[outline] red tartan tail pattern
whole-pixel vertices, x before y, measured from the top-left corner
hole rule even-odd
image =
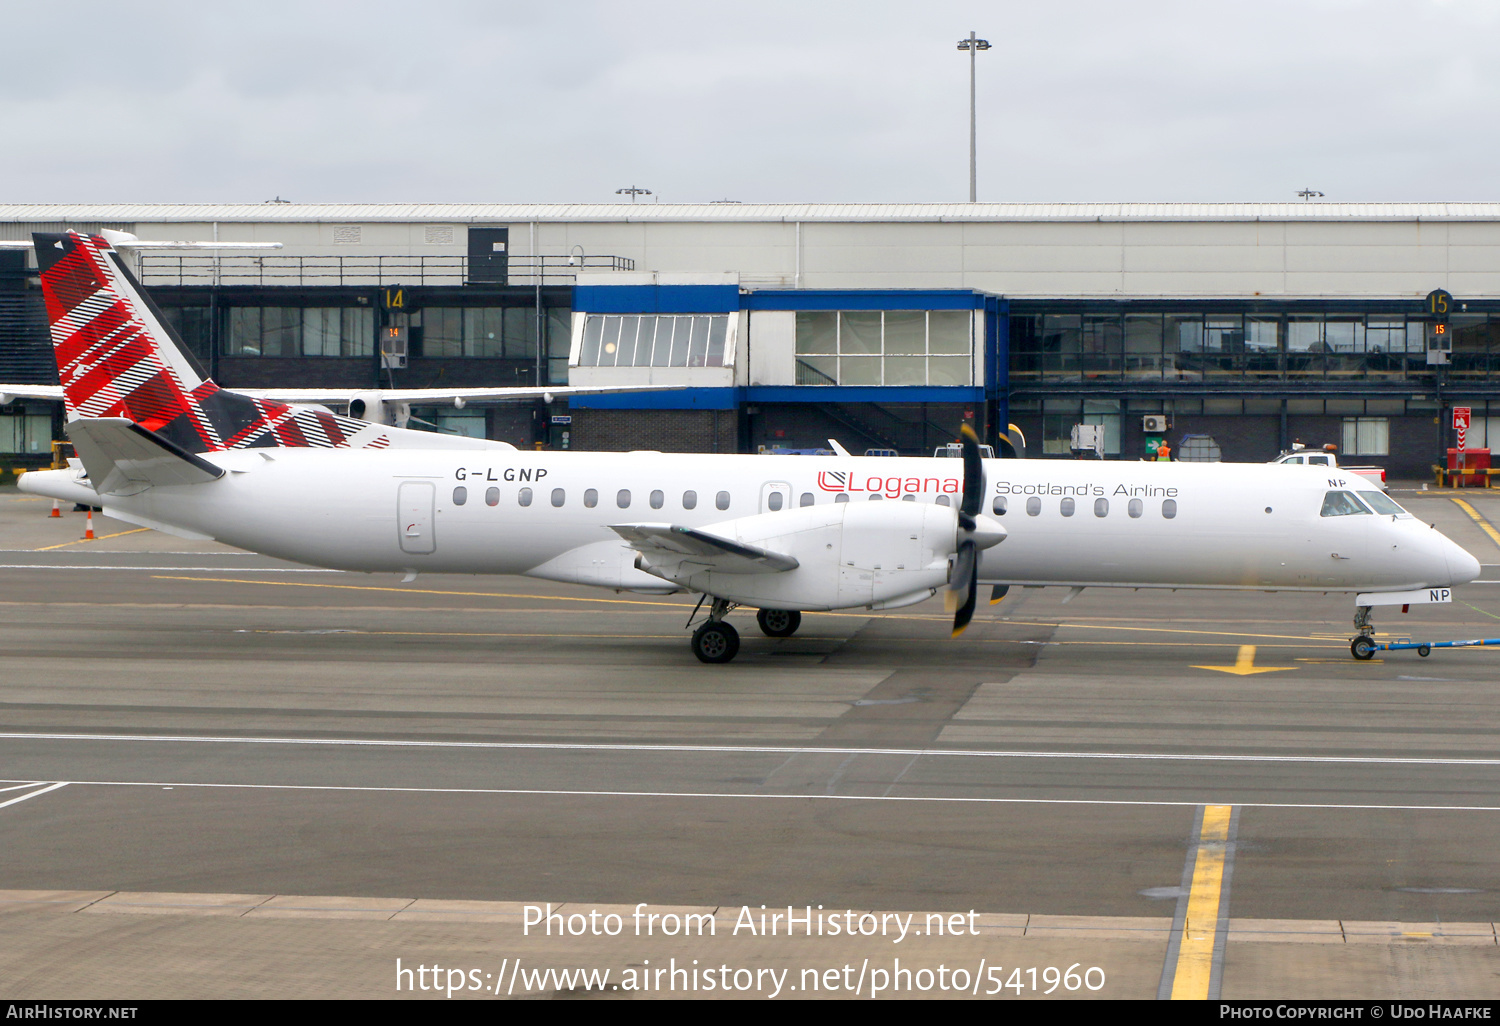
[[[384,448],[390,444],[389,435],[364,421],[269,400],[259,400],[223,390],[200,373],[142,307],[123,271],[111,265],[107,240],[70,233],[35,235],[42,285],[68,418],[123,417],[163,435],[192,453],[251,447],[347,447]],[[350,440],[362,431],[366,439]]]

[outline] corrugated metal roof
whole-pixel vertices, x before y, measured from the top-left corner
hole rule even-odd
[[[496,223],[678,221],[729,222],[782,222],[1185,221],[1413,221],[1500,221],[1500,203],[1360,203],[1288,202],[1284,203],[1091,203],[727,204],[551,204],[413,203],[339,204],[263,203],[241,204],[0,204],[0,222],[104,222],[119,223],[184,222],[492,222]]]

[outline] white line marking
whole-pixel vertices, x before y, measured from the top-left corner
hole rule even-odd
[[[6,787],[0,787],[0,792],[5,792],[19,790],[29,787],[40,786],[44,781],[31,781]]]
[[[84,570],[174,571],[260,573],[345,573],[345,571],[320,568],[255,568],[233,567],[169,566],[150,566],[47,564],[0,564],[0,569]]]
[[[1193,753],[1159,753],[881,748],[677,745],[626,743],[504,742],[196,736],[79,734],[0,732],[0,740],[38,740],[207,743],[218,744],[257,744],[353,747],[402,747],[451,749],[631,752],[715,754],[775,754],[888,755],[975,758],[1276,763],[1468,766],[1483,767],[1500,766],[1500,758],[1478,758],[1315,756]]]
[[[359,793],[647,798],[791,800],[875,802],[1118,806],[1179,808],[1203,805],[1204,800],[1078,799],[998,797],[773,794],[740,792],[684,792],[540,789],[386,787],[354,785],[324,785],[76,780],[53,784],[48,790],[70,785],[79,786],[150,788],[178,787],[187,788],[344,792]],[[1243,801],[1232,804],[1248,807],[1275,809],[1316,809],[1394,811],[1449,811],[1500,812],[1500,806],[1306,803]],[[1215,804],[1231,804],[1216,800]]]
[[[261,554],[245,551],[223,551],[210,553],[199,550],[160,550],[144,553],[140,550],[112,550],[105,548],[94,548],[90,550],[90,555],[113,554],[189,555],[200,557],[207,555],[212,555],[216,558],[224,558],[254,556]],[[0,554],[11,553],[36,553],[36,549],[22,549],[0,548]]]
[[[61,788],[67,786],[68,782],[58,782],[50,785],[39,790],[0,803],[0,808],[3,808],[20,803]]]

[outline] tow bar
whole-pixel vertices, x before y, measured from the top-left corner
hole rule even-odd
[[[1415,650],[1420,657],[1428,657],[1434,648],[1448,648],[1494,646],[1500,646],[1500,638],[1489,638],[1466,640],[1414,642],[1411,638],[1402,638],[1386,643],[1379,643],[1367,638],[1357,638],[1351,647],[1356,659],[1371,659],[1376,651],[1392,651]]]

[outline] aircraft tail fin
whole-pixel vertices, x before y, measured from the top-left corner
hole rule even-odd
[[[68,233],[36,233],[33,239],[68,419],[125,418],[190,453],[253,447],[344,447],[383,448],[391,445],[390,433],[382,427],[317,408],[258,399],[219,389],[176,336],[105,237]]]

